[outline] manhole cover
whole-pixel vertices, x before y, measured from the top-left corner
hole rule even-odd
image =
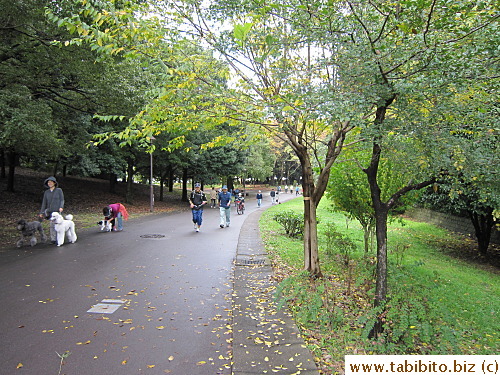
[[[243,264],[250,265],[261,265],[265,264],[265,260],[241,260],[242,265]]]
[[[158,234],[146,234],[144,235],[139,236],[142,238],[164,238],[165,236],[166,235]]]

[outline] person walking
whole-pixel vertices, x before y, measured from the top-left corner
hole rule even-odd
[[[299,185],[297,185],[295,189],[296,195],[299,195]]]
[[[272,199],[272,205],[274,205],[276,201],[276,191],[273,189],[275,188],[273,188],[270,193],[270,195]]]
[[[211,205],[211,206],[209,207],[214,208],[216,207],[216,203],[218,192],[213,186],[212,189],[210,193]]]
[[[190,206],[192,210],[192,220],[194,224],[194,228],[196,232],[199,232],[202,224],[203,206],[207,203],[207,199],[203,191],[201,191],[201,183],[195,183],[195,190],[191,192],[189,200]]]
[[[111,221],[112,225],[112,231],[123,231],[123,219],[128,220],[129,215],[124,205],[120,203],[116,203],[109,205],[103,209],[103,214],[106,219]]]
[[[48,188],[44,193],[41,207],[39,215],[42,221],[45,217],[45,219],[49,220],[53,212],[57,212],[62,213],[64,206],[64,195],[62,189],[58,187],[58,183],[55,177],[50,176],[44,182],[44,186]],[[49,229],[50,227],[50,237],[52,245],[57,243],[55,227],[55,222],[50,219]]]
[[[258,207],[261,207],[262,200],[263,196],[261,192],[261,191],[260,189],[256,196]]]
[[[219,193],[219,198],[220,220],[220,228],[229,227],[230,223],[231,201],[231,193],[227,191],[227,187],[225,184],[222,188],[222,192]]]
[[[287,192],[288,194],[288,185],[285,185],[284,189],[286,194]]]

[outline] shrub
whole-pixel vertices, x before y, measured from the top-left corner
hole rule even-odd
[[[297,238],[303,235],[304,229],[304,223],[302,214],[299,214],[291,210],[287,210],[274,214],[273,219],[283,226],[286,234],[291,237]]]
[[[325,232],[325,236],[327,240],[326,245],[326,252],[329,256],[333,256],[336,253],[340,253],[342,257],[345,265],[348,266],[351,255],[356,249],[356,245],[352,239],[347,235],[340,233],[337,229],[334,224],[329,224],[328,228]]]

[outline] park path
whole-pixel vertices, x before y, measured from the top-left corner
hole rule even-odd
[[[231,374],[233,370],[233,323],[234,265],[243,222],[257,209],[254,199],[248,198],[246,215],[237,215],[233,207],[231,227],[222,229],[218,225],[218,209],[205,208],[203,229],[199,234],[193,230],[190,212],[156,215],[126,222],[125,231],[117,233],[102,233],[96,228],[79,232],[78,243],[56,247],[52,245],[41,245],[25,251],[17,250],[0,254],[0,328],[3,340],[0,351],[0,374],[57,375],[61,361],[59,355],[69,352],[60,373],[69,375],[160,374],[167,373],[181,375]],[[250,374],[262,367],[250,359],[248,366],[239,368],[239,374]],[[104,308],[97,313],[88,311],[99,304]],[[264,208],[270,205],[269,197],[265,197]]]

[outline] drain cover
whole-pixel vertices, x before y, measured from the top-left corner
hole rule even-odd
[[[164,238],[165,236],[166,235],[158,234],[146,234],[139,236],[142,238]]]
[[[242,260],[240,261],[242,264],[251,265],[261,265],[265,264],[265,260]]]

